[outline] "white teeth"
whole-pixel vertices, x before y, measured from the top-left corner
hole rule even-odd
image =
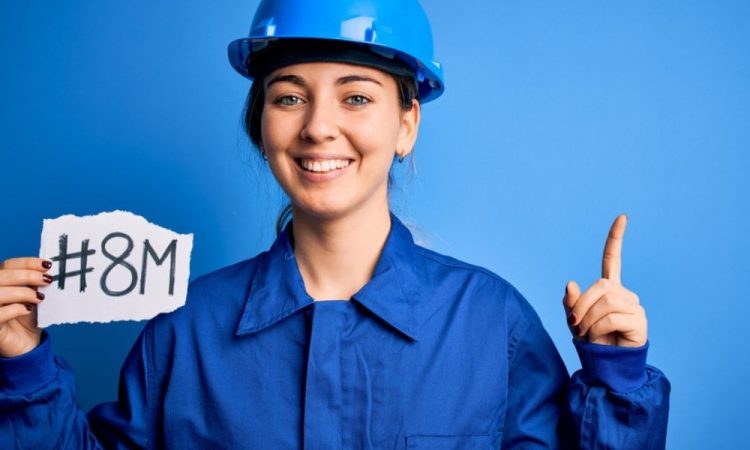
[[[306,170],[319,173],[328,172],[339,169],[343,168],[349,165],[350,161],[348,160],[342,160],[338,159],[334,160],[317,160],[302,159],[300,162],[302,167]]]

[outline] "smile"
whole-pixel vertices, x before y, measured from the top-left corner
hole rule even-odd
[[[317,173],[326,173],[345,168],[349,165],[351,161],[346,159],[297,159],[297,164],[305,170],[305,171]]]

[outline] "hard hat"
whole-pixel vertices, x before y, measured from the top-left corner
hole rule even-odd
[[[273,41],[297,39],[319,39],[350,43],[356,46],[362,46],[387,59],[395,59],[412,69],[418,86],[419,98],[422,103],[433,100],[442,94],[444,88],[442,68],[439,62],[433,60],[433,46],[431,29],[427,17],[417,0],[262,0],[256,11],[248,37],[232,41],[228,47],[228,54],[231,65],[244,76],[252,80],[253,54],[267,47]]]

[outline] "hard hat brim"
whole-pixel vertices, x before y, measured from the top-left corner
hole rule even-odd
[[[433,71],[418,60],[411,56],[384,46],[340,39],[314,39],[317,41],[330,42],[335,49],[350,48],[359,50],[364,49],[383,58],[361,59],[359,62],[351,59],[352,53],[344,52],[330,52],[325,55],[311,53],[306,57],[299,53],[296,55],[296,62],[329,61],[349,62],[374,67],[390,73],[414,76],[418,89],[420,102],[424,103],[434,99],[443,93],[442,72]],[[262,70],[256,70],[254,56],[262,54],[263,50],[272,45],[274,41],[295,42],[303,43],[312,39],[300,38],[286,38],[280,39],[265,37],[249,37],[235,40],[230,43],[227,50],[230,63],[237,72],[246,78],[253,80]],[[387,63],[389,59],[399,63]],[[402,67],[403,71],[396,71],[397,67]],[[295,61],[293,57],[286,61]],[[362,55],[358,50],[355,54]],[[383,61],[379,66],[377,61]]]

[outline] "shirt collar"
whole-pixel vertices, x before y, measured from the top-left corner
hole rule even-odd
[[[417,316],[420,287],[417,267],[413,260],[416,246],[409,231],[395,215],[391,214],[391,228],[370,281],[351,297],[357,302],[411,340],[417,341]],[[289,223],[268,251],[259,255],[257,267],[236,334],[240,336],[255,333],[314,303],[305,290],[304,283],[298,268],[291,242],[291,223]]]

